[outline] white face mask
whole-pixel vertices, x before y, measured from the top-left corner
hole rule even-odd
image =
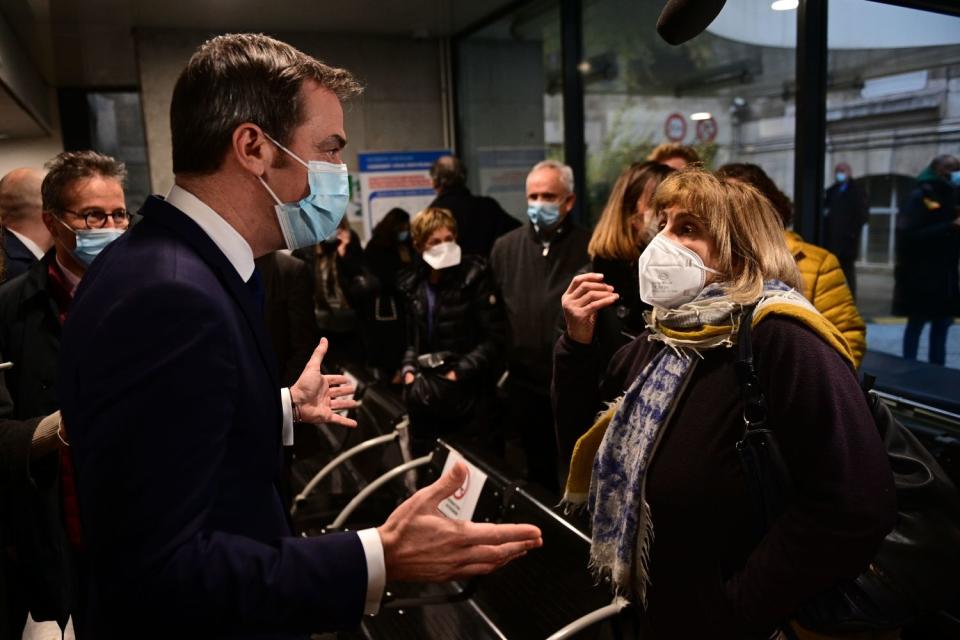
[[[672,309],[695,299],[705,287],[706,272],[720,273],[705,266],[699,255],[688,248],[661,235],[656,235],[638,259],[640,297],[643,301],[656,307]]]
[[[435,245],[424,251],[422,257],[427,264],[434,269],[439,270],[455,266],[461,263],[461,247],[455,242],[446,242]]]

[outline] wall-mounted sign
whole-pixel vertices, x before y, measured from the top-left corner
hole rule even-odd
[[[716,120],[710,117],[709,119],[701,120],[696,123],[696,137],[698,141],[705,143],[713,142],[716,139],[718,131],[718,126]]]
[[[430,204],[436,196],[428,171],[437,158],[451,153],[447,150],[431,150],[427,151],[392,152],[358,152],[363,214],[365,222],[365,239],[369,239],[376,224],[392,209],[396,207],[405,210],[412,216]]]
[[[671,113],[666,119],[664,126],[664,132],[667,139],[673,142],[680,142],[685,139],[687,131],[687,125],[685,117],[679,113]]]

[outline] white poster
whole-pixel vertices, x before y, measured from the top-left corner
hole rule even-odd
[[[393,208],[401,208],[408,212],[411,217],[431,203],[436,196],[428,171],[437,158],[451,153],[447,150],[426,151],[392,152],[359,152],[358,157],[365,235],[364,240],[369,240],[377,223]]]
[[[545,158],[545,151],[543,147],[487,147],[478,149],[480,191],[481,195],[492,197],[512,216],[523,222],[527,221],[526,177],[534,165]]]
[[[485,473],[467,461],[458,453],[451,449],[444,466],[443,473],[447,472],[457,462],[463,462],[467,468],[467,475],[462,485],[450,496],[442,501],[438,508],[443,514],[452,519],[470,521],[472,518],[487,477]]]

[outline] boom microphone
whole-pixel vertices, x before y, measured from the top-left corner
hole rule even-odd
[[[712,22],[724,7],[726,0],[668,0],[660,15],[655,29],[665,41],[672,45],[679,45],[702,33]]]

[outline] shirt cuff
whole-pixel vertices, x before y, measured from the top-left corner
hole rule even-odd
[[[383,547],[378,531],[374,528],[357,531],[357,534],[363,547],[366,559],[368,582],[364,610],[364,615],[374,615],[378,613],[386,584],[386,574]]]
[[[293,415],[291,394],[289,388],[282,388],[280,392],[281,396],[282,416],[282,442],[283,446],[292,446],[294,442]]]

